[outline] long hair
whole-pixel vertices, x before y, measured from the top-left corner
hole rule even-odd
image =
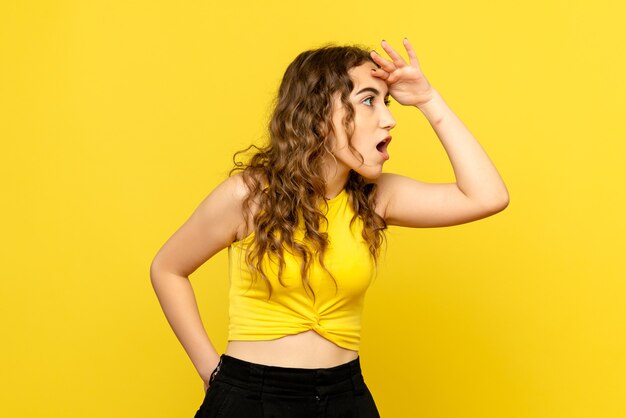
[[[246,252],[246,261],[250,270],[263,278],[267,285],[271,298],[272,287],[262,265],[264,257],[278,262],[278,281],[283,286],[284,248],[301,259],[300,271],[304,287],[314,295],[307,274],[316,257],[322,268],[332,277],[324,264],[324,254],[328,246],[328,234],[319,229],[327,220],[320,207],[325,197],[326,186],[323,174],[323,162],[331,155],[329,137],[332,132],[333,97],[338,92],[346,113],[343,124],[348,136],[351,152],[358,154],[349,141],[353,132],[354,109],[349,100],[349,96],[354,87],[348,71],[352,68],[371,61],[368,50],[355,46],[326,46],[321,48],[303,52],[288,66],[279,88],[274,110],[269,123],[269,144],[261,148],[253,145],[234,154],[233,160],[235,165],[230,174],[241,172],[249,193],[243,204],[244,216],[247,223],[252,213],[252,201],[258,206],[253,218],[254,236]],[[355,214],[351,223],[358,217],[363,221],[362,234],[375,263],[384,238],[385,220],[374,212],[377,185],[368,182],[355,171],[351,171],[345,188]],[[294,232],[300,227],[304,228],[304,243],[296,242]],[[237,160],[237,155],[253,151],[246,164]]]

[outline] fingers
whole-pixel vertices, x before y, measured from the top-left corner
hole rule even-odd
[[[389,73],[393,72],[396,68],[396,66],[392,63],[382,57],[375,51],[371,51],[370,55],[376,64],[378,64],[381,68],[383,70],[388,73]]]
[[[415,52],[412,46],[406,37],[405,37],[403,41],[403,43],[407,52],[409,59],[410,64],[415,67],[419,67],[419,63]]]
[[[390,74],[386,71],[382,69],[372,69],[372,75],[376,77],[380,78],[383,80],[387,80]]]
[[[402,57],[384,40],[380,43],[382,47],[392,60],[394,65],[398,68],[403,68],[406,64],[406,63]]]
[[[372,51],[370,55],[375,62],[384,70],[389,73],[399,68],[403,68],[407,65],[406,61],[384,40],[382,40],[381,45],[392,61],[391,62],[379,55],[376,51]],[[404,38],[403,43],[409,58],[409,62],[411,66],[419,68],[419,63],[415,51],[407,38]]]

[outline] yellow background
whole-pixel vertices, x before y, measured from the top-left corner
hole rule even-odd
[[[482,143],[507,183],[512,203],[503,213],[482,221],[450,228],[412,230],[391,228],[382,271],[368,294],[362,343],[363,372],[384,417],[467,418],[616,418],[626,416],[626,295],[624,251],[626,107],[624,5],[616,0],[495,2],[491,1],[320,1],[290,5],[277,1],[252,2],[88,1],[2,1],[0,8],[0,92],[1,270],[0,408],[6,417],[192,417],[203,398],[201,382],[167,324],[150,285],[148,271],[153,255],[211,189],[226,177],[233,152],[263,138],[269,106],[286,65],[302,50],[328,43],[358,43],[375,48],[383,37],[399,48],[404,35],[412,41],[427,77]],[[398,121],[386,170],[433,182],[452,181],[453,173],[440,144],[421,113],[391,104]],[[220,351],[225,347],[227,327],[226,253],[220,253],[191,276],[207,330]]]

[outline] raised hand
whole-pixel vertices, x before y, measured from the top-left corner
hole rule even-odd
[[[389,56],[390,60],[384,58],[374,51],[370,53],[371,57],[381,68],[372,71],[372,75],[380,78],[386,82],[388,86],[390,95],[399,103],[403,105],[413,105],[419,107],[429,102],[434,96],[434,90],[424,75],[420,68],[415,52],[412,47],[407,38],[404,38],[403,43],[409,58],[409,64],[384,40],[381,42],[381,46]]]

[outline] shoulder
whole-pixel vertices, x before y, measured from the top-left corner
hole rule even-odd
[[[368,181],[376,185],[376,203],[375,212],[382,217],[385,218],[385,214],[390,201],[400,181],[401,183],[404,177],[393,173],[383,173],[375,179]]]
[[[204,198],[186,222],[173,234],[159,251],[153,262],[153,266],[187,276],[192,273],[207,260],[221,250],[227,247],[236,240],[245,223],[245,217],[241,206],[246,196],[246,188],[240,176],[231,176],[223,181]]]
[[[447,184],[430,184],[405,176],[393,173],[383,173],[377,179],[370,181],[376,185],[376,212],[382,217],[391,225],[398,225],[395,218],[398,211],[411,211],[425,208],[422,206],[433,206],[429,209],[434,209],[435,203],[430,204],[434,197],[447,193],[451,185]],[[399,225],[403,225],[402,221]]]
[[[225,179],[210,191],[198,206],[192,216],[202,220],[204,224],[211,225],[213,231],[221,230],[229,235],[234,240],[240,227],[244,220],[243,211],[243,203],[247,196],[247,189],[243,180],[240,175],[234,175]]]
[[[228,177],[214,189],[213,193],[217,193],[223,195],[223,197],[229,200],[231,204],[241,207],[242,204],[249,195],[249,187],[247,186],[242,173],[238,173]]]
[[[219,192],[224,198],[230,202],[229,207],[223,209],[237,214],[237,224],[235,236],[235,241],[240,240],[249,235],[254,229],[254,216],[257,212],[259,208],[258,190],[262,190],[266,183],[261,175],[249,173],[238,173],[232,175],[221,183],[215,190],[222,189]]]
[[[198,207],[197,211],[206,213],[208,212],[217,213],[221,212],[222,214],[238,212],[237,208],[241,208],[243,202],[247,196],[246,187],[240,175],[233,175],[224,180],[211,190]]]

